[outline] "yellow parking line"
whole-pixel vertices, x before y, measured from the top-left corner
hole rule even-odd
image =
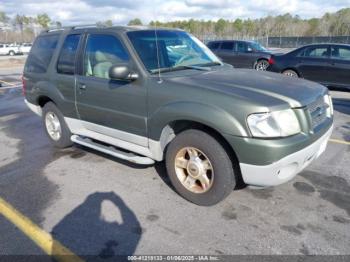
[[[337,143],[341,144],[350,145],[350,142],[348,141],[336,139],[329,139],[330,142]]]
[[[3,83],[11,86],[15,84],[5,81],[1,80],[0,81],[1,82]]]
[[[83,260],[71,251],[56,240],[49,234],[36,225],[28,218],[23,215],[3,199],[0,196],[0,213],[11,222],[41,248],[44,252],[50,256],[54,257],[57,261],[68,262],[79,262]]]

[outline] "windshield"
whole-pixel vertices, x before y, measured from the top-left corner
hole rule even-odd
[[[258,51],[267,51],[267,49],[263,47],[263,46],[258,43],[254,42],[251,42],[250,45],[253,50]]]
[[[136,31],[128,32],[127,34],[129,38],[147,70],[153,73],[159,69],[184,68],[191,66],[206,66],[218,64],[221,64],[220,60],[200,41],[193,36],[183,31],[167,30],[157,30],[155,35],[155,30],[144,30],[142,31]],[[158,55],[157,52],[157,47],[158,49]]]

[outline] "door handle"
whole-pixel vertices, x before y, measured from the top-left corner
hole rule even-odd
[[[79,84],[79,89],[84,90],[86,89],[86,85],[84,84]]]

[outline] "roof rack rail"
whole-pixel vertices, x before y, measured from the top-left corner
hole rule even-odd
[[[45,32],[49,32],[62,30],[69,29],[79,29],[95,27],[97,28],[101,28],[108,27],[100,24],[87,24],[85,25],[81,25],[69,26],[53,27],[48,28],[50,29],[45,30]]]
[[[80,25],[72,26],[71,29],[79,29],[84,28],[97,27],[97,28],[104,27],[102,28],[106,27],[108,27],[102,24],[87,24],[85,25]]]

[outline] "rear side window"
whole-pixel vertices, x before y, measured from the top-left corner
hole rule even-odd
[[[328,47],[326,46],[324,47],[310,47],[305,49],[301,54],[301,56],[305,57],[318,58],[327,58],[329,56],[328,51]]]
[[[75,34],[71,35],[68,35],[65,40],[60,53],[57,64],[57,71],[58,73],[67,74],[74,74],[75,70],[75,60],[78,46],[80,38],[80,34]]]
[[[223,42],[221,46],[221,49],[224,50],[232,51],[234,46],[234,42]]]
[[[39,36],[36,40],[33,46],[29,55],[26,63],[25,70],[26,72],[41,73],[45,73],[50,62],[58,41],[59,35],[55,34],[56,35],[51,35]]]
[[[208,44],[208,47],[212,50],[214,50],[219,49],[220,43],[221,42],[212,42]]]

